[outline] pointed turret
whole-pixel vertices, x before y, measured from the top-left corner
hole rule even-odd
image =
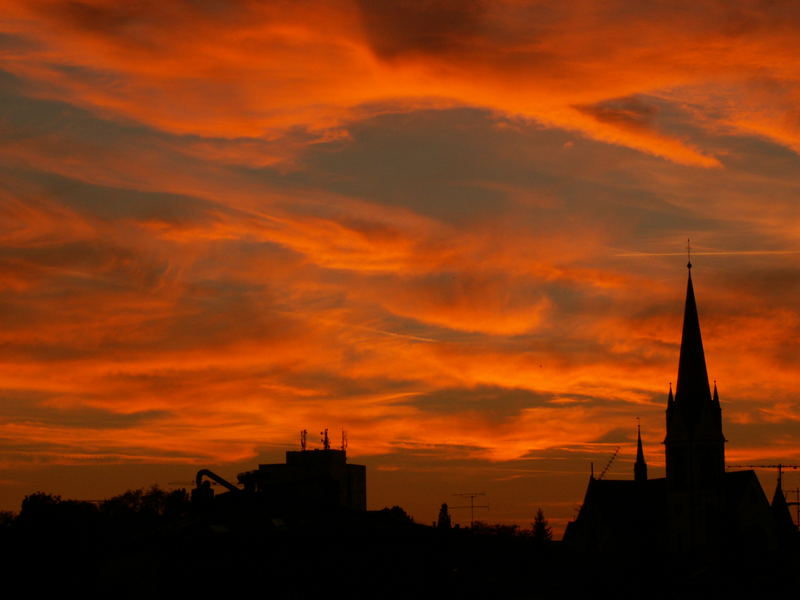
[[[778,531],[779,538],[783,544],[788,540],[793,539],[797,536],[797,529],[792,519],[788,504],[786,501],[784,493],[782,489],[782,480],[780,468],[776,486],[771,505],[771,509]]]
[[[641,438],[640,425],[637,423],[637,455],[634,467],[634,480],[638,482],[642,482],[647,480],[647,465],[645,461],[642,442]]]

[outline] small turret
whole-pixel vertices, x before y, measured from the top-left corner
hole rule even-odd
[[[782,489],[782,473],[779,466],[777,482],[771,505],[771,509],[777,528],[780,541],[784,544],[797,537],[797,530],[792,519],[788,504]]]

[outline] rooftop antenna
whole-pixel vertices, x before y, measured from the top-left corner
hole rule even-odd
[[[323,445],[323,449],[325,450],[329,450],[330,448],[330,440],[328,434],[328,428],[325,428],[323,432],[320,432],[321,437],[321,441]]]
[[[343,429],[342,428],[341,437],[341,449],[344,453],[345,452],[348,446],[348,441],[347,432]]]
[[[306,451],[307,447],[307,431],[308,430],[304,429],[300,432],[300,439],[301,451]]]
[[[692,268],[691,257],[691,253],[690,238],[687,238],[687,268],[690,269]]]
[[[608,471],[612,464],[616,458],[621,448],[622,447],[618,446],[617,447],[612,454],[602,471],[598,478],[600,480],[602,480],[604,476]]]
[[[470,528],[474,528],[474,511],[476,508],[481,509],[488,509],[489,505],[475,505],[475,498],[479,496],[485,496],[485,492],[477,492],[473,493],[458,493],[453,495],[461,497],[469,498],[469,505],[448,507],[452,509],[457,509],[470,508]]]

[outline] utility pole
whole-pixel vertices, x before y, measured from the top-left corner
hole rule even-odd
[[[481,509],[488,509],[489,505],[475,505],[475,498],[479,496],[485,496],[486,494],[482,492],[475,493],[458,493],[453,495],[469,499],[469,505],[449,507],[452,509],[457,509],[470,508],[470,528],[474,528],[474,511],[476,508]]]

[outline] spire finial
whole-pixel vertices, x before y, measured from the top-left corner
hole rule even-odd
[[[687,267],[690,271],[692,267],[691,258],[691,251],[690,238],[687,238]]]

